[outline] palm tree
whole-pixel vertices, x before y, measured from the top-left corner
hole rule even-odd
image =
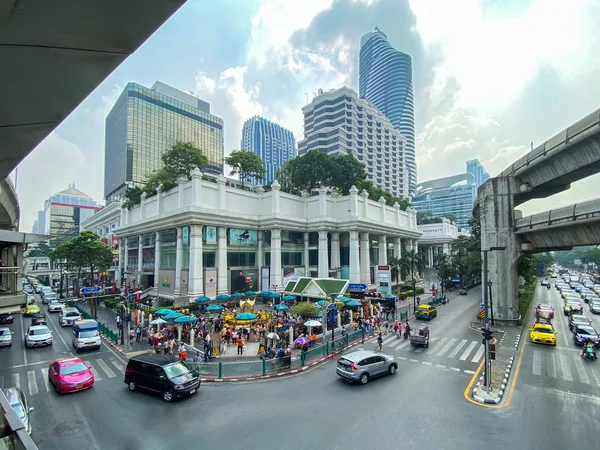
[[[396,286],[397,288],[398,286],[402,268],[402,263],[401,258],[397,258],[392,256],[388,258],[388,265],[390,266],[391,270],[391,274],[392,280],[395,280]]]
[[[414,272],[416,268],[417,273],[421,273],[425,266],[425,262],[422,257],[420,253],[412,249],[411,251],[402,256],[403,261],[403,265],[407,268],[411,276],[411,279],[414,279]]]

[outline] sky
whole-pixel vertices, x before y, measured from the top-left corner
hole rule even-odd
[[[190,0],[101,84],[81,105],[18,166],[18,190],[21,208],[21,231],[30,231],[38,211],[50,194],[67,188],[70,182],[101,203],[103,195],[105,118],[126,83],[132,81],[150,87],[157,79],[211,103],[211,112],[224,119],[225,154],[239,148],[243,121],[257,113],[292,130],[297,140],[303,139],[303,117],[301,109],[319,88],[358,87],[358,55],[360,36],[379,26],[394,47],[412,56],[417,144],[418,182],[465,172],[465,161],[477,157],[493,177],[535,146],[600,107],[600,26],[600,3],[592,0],[397,0]],[[520,208],[526,214],[594,198],[600,175],[575,183],[569,191],[547,199],[531,201]]]

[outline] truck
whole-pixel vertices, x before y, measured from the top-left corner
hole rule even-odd
[[[98,323],[94,320],[81,320],[74,322],[73,327],[72,345],[77,352],[88,349],[99,349],[101,346],[101,340],[98,329]]]

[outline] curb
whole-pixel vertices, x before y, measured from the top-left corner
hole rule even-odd
[[[99,333],[101,337],[105,342],[106,343],[115,350],[116,350],[122,354],[122,355],[126,356],[124,351],[117,345],[112,342],[107,336],[102,333]]]
[[[274,374],[261,375],[233,377],[216,378],[201,378],[201,382],[216,383],[229,383],[253,381],[277,378],[282,378],[288,376],[293,375],[307,371],[324,362],[334,359],[334,356],[347,350],[363,344],[362,340],[360,338],[358,341],[347,346],[340,350],[330,354],[331,355],[324,356],[300,368]],[[364,343],[366,343],[374,338],[372,336],[364,339]]]
[[[499,391],[498,392],[496,397],[492,399],[484,399],[478,395],[478,390],[482,388],[484,378],[482,375],[479,380],[473,388],[472,393],[473,400],[479,403],[486,404],[490,404],[497,405],[501,403],[502,399],[507,387],[514,360],[514,356],[511,356],[506,367],[504,377]],[[518,335],[516,342],[517,347],[520,340],[520,335]]]

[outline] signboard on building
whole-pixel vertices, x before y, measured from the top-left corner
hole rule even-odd
[[[111,242],[111,246],[114,248],[118,248],[120,244],[120,241],[118,237],[114,235],[112,235]]]
[[[204,229],[204,239],[206,244],[216,244],[217,242],[217,228],[214,226],[205,226]]]
[[[229,242],[231,245],[240,244],[246,244],[257,245],[257,230],[241,229],[229,228]]]
[[[217,268],[204,268],[204,295],[212,298],[216,297],[217,293]]]
[[[391,270],[390,265],[377,265],[376,268],[376,278],[375,283],[377,287],[377,291],[384,295],[391,293],[392,289]]]
[[[283,267],[283,286],[285,287],[289,281],[294,281],[300,278],[305,276],[305,267]]]
[[[184,246],[189,244],[189,226],[183,226],[182,229],[182,238]]]
[[[243,293],[250,290],[256,290],[258,283],[258,270],[254,268],[237,268],[229,271],[229,277],[230,293]]]

